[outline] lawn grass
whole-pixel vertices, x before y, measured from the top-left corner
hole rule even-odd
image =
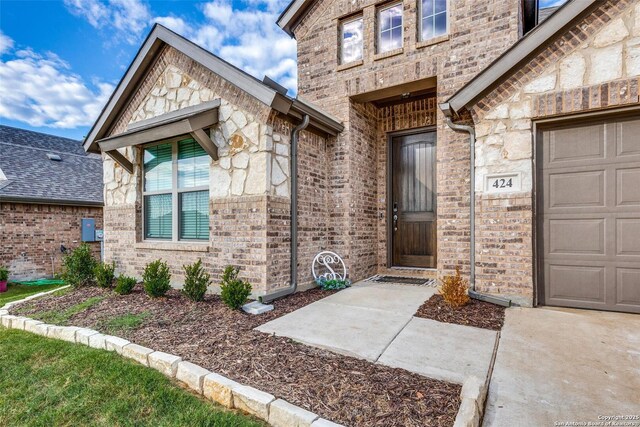
[[[130,313],[123,315],[114,317],[102,322],[98,328],[101,330],[105,330],[108,334],[116,335],[120,332],[127,330],[131,330],[139,327],[150,315],[150,311],[146,311],[136,314]]]
[[[229,411],[211,402],[205,401],[173,384],[170,380],[158,372],[121,357],[114,353],[42,337],[22,331],[0,328],[0,425],[43,426],[259,426],[265,425],[252,418]]]
[[[102,296],[96,296],[69,307],[63,311],[50,311],[44,312],[39,315],[39,320],[48,323],[59,325],[66,325],[71,317],[76,314],[86,310],[92,306],[97,304],[107,297]]]
[[[54,289],[64,285],[51,285],[33,286],[29,286],[9,283],[7,292],[0,293],[0,307],[4,306],[7,303],[18,300],[22,299],[30,295]]]

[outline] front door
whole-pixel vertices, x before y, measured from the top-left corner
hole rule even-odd
[[[391,266],[405,267],[436,268],[436,133],[433,131],[393,137],[391,141],[391,195],[390,199],[392,248],[391,253]]]

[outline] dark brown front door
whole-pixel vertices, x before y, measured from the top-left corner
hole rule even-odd
[[[417,134],[393,137],[391,141],[391,204],[391,230],[392,248],[391,261],[393,266],[431,268],[436,268],[436,132],[426,132]]]

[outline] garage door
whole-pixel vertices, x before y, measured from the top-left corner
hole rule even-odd
[[[539,299],[541,303],[549,305],[640,313],[640,117],[630,117],[543,128],[538,139],[538,179]]]

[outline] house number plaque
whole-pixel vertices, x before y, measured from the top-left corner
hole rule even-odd
[[[485,176],[485,193],[500,193],[517,192],[521,191],[521,174],[516,172],[517,173],[508,173],[488,175]]]

